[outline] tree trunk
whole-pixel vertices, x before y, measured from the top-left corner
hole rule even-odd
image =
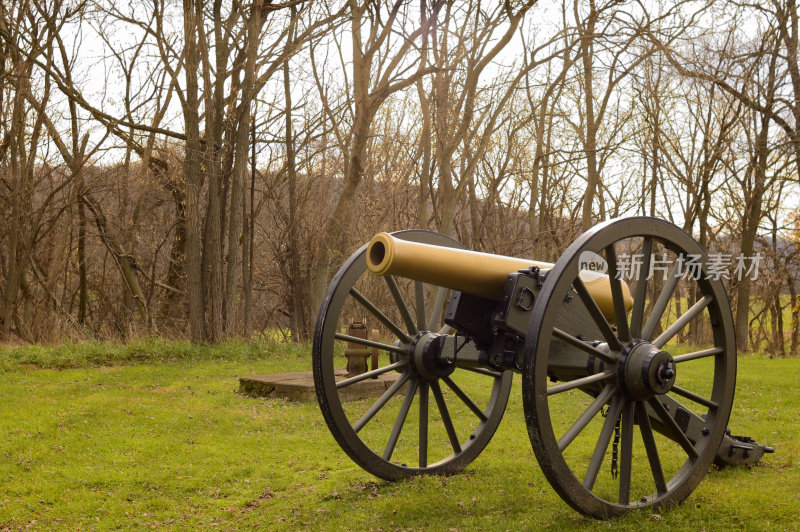
[[[251,152],[250,175],[249,194],[243,196],[242,210],[244,214],[242,242],[242,280],[243,300],[242,315],[243,337],[249,339],[252,333],[252,289],[254,230],[254,205],[256,166],[256,144],[255,109],[251,121]]]
[[[585,126],[584,151],[586,156],[587,170],[587,188],[584,196],[582,218],[582,231],[587,231],[593,224],[593,201],[600,184],[600,177],[598,172],[597,155],[597,136],[598,126],[595,122],[594,101],[593,64],[593,43],[597,13],[596,13],[594,0],[589,1],[590,11],[587,21],[586,28],[582,29],[580,42],[583,68],[584,82],[583,86],[585,103]]]
[[[214,62],[212,67],[210,52],[202,22],[202,3],[198,1],[195,7],[196,27],[200,41],[196,47],[201,59],[204,82],[205,122],[205,170],[208,180],[208,204],[203,231],[202,261],[209,305],[207,318],[209,327],[206,333],[206,340],[213,343],[223,339],[225,314],[224,301],[225,295],[223,253],[223,243],[224,227],[222,220],[224,210],[223,201],[224,189],[222,185],[222,142],[225,84],[227,65],[227,47],[222,35],[221,4],[218,0],[213,3],[212,18],[214,33]],[[212,84],[211,80],[211,68],[217,71]]]
[[[544,199],[540,197],[540,181],[548,171],[551,145],[550,144],[554,112],[556,103],[555,98],[550,105],[549,100],[557,83],[561,83],[568,69],[566,65],[573,62],[565,60],[565,65],[561,73],[545,93],[540,103],[540,107],[536,122],[536,135],[535,139],[536,145],[531,173],[531,184],[530,201],[528,218],[532,250],[532,257],[536,260],[546,260],[541,234],[544,212]],[[535,207],[538,202],[539,208]]]
[[[237,292],[241,261],[240,246],[240,238],[242,234],[244,185],[248,168],[248,144],[250,117],[250,102],[243,101],[241,115],[236,134],[235,159],[231,184],[231,193],[228,235],[228,247],[225,284],[225,326],[224,331],[226,336],[230,337],[236,333],[238,322],[236,314],[237,302]]]
[[[18,61],[14,73],[16,74],[13,86],[16,90],[12,111],[11,125],[9,133],[10,173],[10,184],[6,183],[11,204],[10,222],[8,227],[9,245],[5,269],[6,281],[4,293],[2,323],[0,327],[0,339],[9,340],[15,317],[18,293],[24,277],[24,271],[30,251],[27,234],[31,231],[25,228],[30,222],[29,218],[32,214],[31,197],[32,193],[28,184],[32,180],[33,172],[31,156],[36,149],[38,134],[34,132],[31,139],[27,135],[31,133],[26,123],[26,107],[24,94],[29,90],[31,68]],[[26,148],[30,144],[30,153]]]
[[[79,223],[77,248],[79,272],[79,298],[78,321],[81,326],[85,326],[86,322],[88,301],[87,288],[86,247],[86,219],[83,201],[79,201],[77,206]]]
[[[790,356],[795,357],[798,353],[798,344],[800,344],[800,302],[798,299],[795,286],[795,280],[791,272],[787,276],[787,283],[790,296],[791,318],[791,337]]]
[[[89,193],[85,192],[81,197],[83,203],[88,207],[94,218],[102,242],[114,258],[124,282],[131,296],[136,303],[148,328],[155,328],[150,314],[146,299],[136,276],[137,265],[132,256],[123,249],[118,240],[109,230],[107,220],[101,209],[100,205],[93,199]]]
[[[192,342],[199,343],[205,341],[205,303],[202,268],[200,191],[202,187],[201,147],[199,127],[199,109],[198,86],[196,75],[199,64],[196,37],[197,27],[192,0],[183,0],[184,12],[184,29],[186,70],[186,105],[183,111],[186,135],[186,148],[184,165],[186,208],[186,285],[190,332]]]
[[[254,97],[255,73],[255,66],[261,23],[261,10],[254,9],[248,22],[246,46],[246,56],[238,122],[236,126],[231,188],[230,211],[228,233],[228,248],[225,293],[225,335],[230,336],[236,333],[238,322],[236,314],[238,279],[241,261],[240,246],[240,238],[243,232],[242,226],[244,218],[244,189],[248,164],[248,144],[251,108]]]
[[[762,115],[756,141],[755,152],[753,156],[753,173],[754,185],[745,207],[742,223],[742,234],[741,253],[744,258],[753,257],[755,240],[759,224],[763,215],[762,208],[765,181],[769,154],[768,139],[770,120],[767,116]],[[737,288],[735,322],[737,345],[737,350],[743,353],[749,351],[748,338],[749,312],[751,288],[751,280],[748,275],[743,277]]]
[[[187,228],[186,197],[186,185],[182,187],[174,182],[171,177],[167,177],[166,186],[172,197],[175,213],[174,234],[169,254],[169,261],[166,278],[166,284],[169,288],[165,294],[160,313],[162,317],[172,316],[172,309],[180,304],[179,298],[186,289],[186,263],[187,259],[186,250]]]
[[[430,103],[424,91],[421,79],[417,81],[417,89],[420,105],[421,119],[420,148],[422,151],[422,156],[417,201],[417,227],[423,229],[428,229],[428,189],[432,187],[431,165],[432,163],[432,140]]]
[[[288,248],[291,277],[289,289],[290,301],[290,329],[291,341],[296,342],[306,340],[309,336],[309,329],[307,322],[304,302],[307,288],[304,284],[304,277],[301,270],[300,249],[301,244],[298,233],[297,206],[297,175],[295,146],[292,122],[292,103],[289,65],[287,60],[283,67],[285,110],[285,142],[287,165],[289,214],[288,225]],[[292,45],[292,32],[294,28],[292,23],[287,41],[287,48]]]

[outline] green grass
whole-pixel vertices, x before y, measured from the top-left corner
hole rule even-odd
[[[142,338],[126,343],[90,341],[84,342],[67,342],[53,346],[31,344],[14,347],[0,346],[0,371],[10,370],[19,365],[41,368],[56,368],[61,369],[149,363],[190,362],[219,360],[236,361],[260,360],[265,358],[276,359],[276,352],[296,357],[302,354],[308,355],[308,348],[290,344],[280,344],[274,340],[266,340],[247,342],[236,340],[230,340],[213,345],[195,345],[185,341],[171,341],[158,338]]]
[[[532,454],[523,419],[519,378],[515,379],[508,410],[497,434],[481,456],[460,475],[388,483],[374,478],[353,464],[332,439],[315,403],[302,404],[242,397],[235,393],[240,375],[310,369],[308,349],[289,349],[274,343],[254,344],[231,343],[211,348],[148,340],[128,345],[85,344],[43,348],[29,347],[0,351],[6,372],[0,374],[0,528],[170,528],[355,529],[593,529],[638,530],[656,521],[672,529],[797,530],[800,489],[800,359],[767,360],[757,356],[741,357],[734,413],[730,424],[734,434],[746,434],[777,448],[757,467],[712,471],[682,506],[659,515],[644,511],[612,522],[596,522],[582,517],[564,504],[543,477]]]

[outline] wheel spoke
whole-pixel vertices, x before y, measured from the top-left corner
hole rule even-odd
[[[608,384],[601,392],[590,405],[564,434],[558,441],[559,450],[563,452],[597,414],[613,395],[617,389],[614,384]]]
[[[590,344],[573,336],[559,328],[553,327],[553,335],[558,339],[585,352],[609,363],[615,364],[619,358],[594,347]]]
[[[393,322],[370,301],[362,294],[354,288],[350,288],[350,293],[356,300],[378,319],[382,323],[389,329],[402,341],[407,343],[411,341],[411,340],[407,333],[401,329],[398,325]]]
[[[712,296],[708,295],[696,303],[677,319],[671,326],[652,342],[656,347],[661,348],[684,327],[693,319],[699,315],[713,300]]]
[[[703,358],[720,354],[724,353],[724,349],[719,347],[712,348],[685,354],[674,357],[673,360],[674,363],[679,363]]]
[[[419,387],[419,467],[423,468],[427,467],[428,429],[428,400],[429,398],[427,382],[421,380]]]
[[[500,378],[503,373],[479,367],[466,366],[461,368],[467,371],[495,378]]]
[[[592,297],[590,295],[580,277],[576,277],[573,283],[575,289],[588,311],[593,320],[598,327],[606,342],[613,351],[621,351],[622,347],[610,325]]]
[[[617,336],[622,342],[626,342],[630,340],[630,335],[625,307],[625,303],[620,280],[617,276],[616,266],[617,262],[615,249],[615,245],[611,244],[605,248],[607,262],[609,269],[609,279],[615,318],[615,324],[617,328]]]
[[[430,386],[432,391],[446,431],[451,444],[451,446],[455,454],[458,454],[462,452],[460,444],[453,425],[441,390],[438,381],[433,381]]]
[[[428,321],[427,330],[434,331],[437,327],[441,316],[447,289],[443,287],[439,287],[431,314]]]
[[[469,407],[482,421],[486,421],[487,417],[483,411],[473,402],[449,376],[442,377],[442,381],[446,383],[447,385],[465,405]]]
[[[675,264],[671,269],[666,282],[656,301],[648,319],[642,331],[641,336],[644,339],[649,339],[653,334],[661,319],[677,283],[680,278],[678,274],[678,264]]]
[[[408,308],[400,292],[396,281],[392,275],[384,275],[384,278],[395,302],[402,318],[408,329],[411,334],[415,334],[419,331],[415,324]]]
[[[616,371],[607,371],[602,373],[597,373],[589,376],[576,379],[559,384],[554,385],[547,388],[547,394],[548,396],[556,394],[593,383],[603,381],[611,378],[616,375]]]
[[[631,317],[630,332],[633,338],[640,338],[642,334],[642,327],[645,305],[647,282],[647,278],[649,274],[653,242],[653,238],[649,236],[644,238],[642,251],[643,259],[639,268]]]
[[[366,372],[347,379],[336,382],[336,388],[339,389],[343,388],[364,380],[375,377],[393,370],[399,369],[407,365],[408,361],[399,361],[387,366]]]
[[[683,431],[680,428],[661,403],[656,396],[648,400],[648,404],[651,406],[667,429],[671,434],[672,439],[678,443],[692,459],[698,458],[699,454]]]
[[[656,488],[658,493],[662,494],[667,492],[667,488],[654,436],[646,409],[643,403],[637,401],[636,406],[636,420],[639,424],[640,430]]]
[[[632,464],[634,411],[635,405],[634,401],[626,401],[622,409],[621,432],[620,464],[619,473],[620,478],[619,489],[619,503],[625,505],[629,504],[630,500],[630,495]]]
[[[583,483],[584,488],[591,491],[593,487],[606,452],[618,418],[622,407],[622,396],[616,395],[612,400],[607,413],[606,419],[600,433],[599,438],[590,461],[586,476]]]
[[[353,426],[353,429],[357,434],[374,416],[394,395],[409,379],[409,373],[403,373],[399,379],[387,390]]]
[[[683,388],[672,385],[671,391],[681,396],[711,409],[716,409],[720,406],[717,403],[709,399],[707,399],[701,396]]]
[[[410,381],[409,388],[406,393],[402,404],[383,454],[383,459],[389,461],[394,450],[401,431],[406,419],[417,388],[417,380],[414,379]]]
[[[400,347],[381,343],[362,338],[352,336],[341,333],[335,333],[335,338],[339,340],[345,341],[376,348],[382,350],[394,352],[403,354],[407,354],[408,350]]]
[[[426,323],[425,301],[424,290],[424,284],[419,281],[415,281],[416,312],[417,324],[418,330],[424,330]]]

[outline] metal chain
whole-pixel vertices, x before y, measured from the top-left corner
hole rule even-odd
[[[611,473],[612,479],[616,479],[618,474],[618,470],[617,466],[618,460],[618,447],[620,439],[620,428],[621,416],[617,418],[614,430],[615,431],[612,446]]]

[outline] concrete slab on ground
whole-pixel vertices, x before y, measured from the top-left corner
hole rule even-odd
[[[283,398],[297,402],[314,401],[316,397],[312,371],[294,372],[257,376],[240,377],[239,393],[254,397]],[[390,372],[381,375],[374,379],[369,378],[344,388],[339,392],[342,401],[351,401],[380,396],[399,379],[400,373]],[[339,369],[335,371],[336,380],[344,380],[346,373],[346,369]],[[398,392],[401,396],[408,385],[404,385]]]

